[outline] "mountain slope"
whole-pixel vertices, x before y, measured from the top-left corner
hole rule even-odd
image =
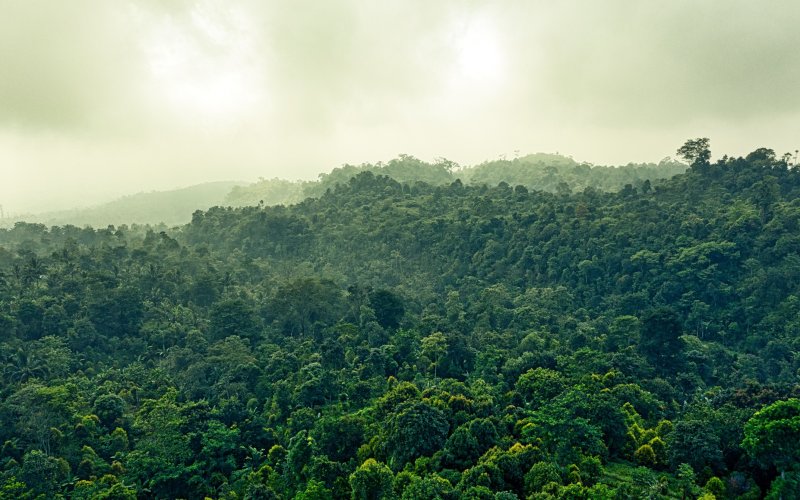
[[[142,193],[125,196],[119,199],[93,207],[29,215],[19,218],[28,222],[36,222],[48,225],[69,225],[103,227],[109,225],[134,224],[165,224],[169,226],[184,224],[191,219],[191,214],[196,210],[223,204],[226,196],[232,189],[243,184],[231,181],[222,181],[201,184],[173,190]]]
[[[694,162],[689,171],[654,186],[627,186],[614,193],[587,188],[574,194],[529,190],[526,186],[405,183],[366,171],[294,206],[216,207],[194,213],[190,224],[162,231],[140,226],[99,229],[21,224],[0,232],[0,436],[3,490],[52,497],[159,497],[300,498],[675,498],[713,495],[717,498],[797,497],[800,332],[800,172],[766,149],[746,157]]]

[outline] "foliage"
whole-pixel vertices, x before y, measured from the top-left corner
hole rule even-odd
[[[776,402],[756,412],[745,425],[742,446],[748,453],[765,466],[774,465],[780,470],[785,471],[800,462],[800,399],[793,398]]]
[[[0,496],[58,498],[634,498],[796,496],[798,467],[800,252],[800,174],[767,149],[712,163],[701,148],[690,171],[656,183],[654,169],[666,174],[673,164],[609,171],[542,156],[497,161],[466,170],[444,160],[430,165],[407,155],[387,164],[346,168],[321,178],[315,196],[288,206],[218,207],[196,211],[190,224],[171,229],[127,225],[100,229],[21,223],[0,232]],[[513,173],[517,186],[499,182]]]

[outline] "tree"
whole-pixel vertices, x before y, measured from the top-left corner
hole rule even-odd
[[[780,198],[780,187],[775,177],[767,175],[753,185],[752,189],[753,195],[753,203],[759,207],[762,224],[766,222],[772,212],[772,207]]]
[[[16,352],[7,354],[7,359],[11,362],[5,368],[9,381],[24,382],[32,378],[46,378],[49,372],[49,367],[44,360],[33,355],[28,351],[18,347]]]
[[[213,479],[217,472],[228,475],[236,469],[237,463],[236,459],[240,449],[239,444],[240,431],[237,427],[229,428],[218,420],[211,420],[208,424],[207,428],[202,431],[201,443],[202,447],[196,463],[201,463],[206,476]]]
[[[745,424],[742,446],[748,454],[754,458],[763,466],[775,465],[779,471],[783,472],[792,467],[796,467],[800,460],[800,399],[792,398],[787,400],[776,402],[758,411]]]
[[[527,405],[541,405],[547,402],[562,392],[565,388],[562,375],[554,370],[539,367],[528,371],[520,376],[516,385],[516,390]]]
[[[684,420],[676,423],[669,437],[669,459],[674,468],[687,463],[695,470],[701,470],[708,465],[715,470],[721,470],[724,466],[722,458],[721,441],[713,422],[702,420]]]
[[[677,467],[677,474],[679,483],[681,490],[682,498],[691,497],[696,494],[698,489],[696,483],[696,475],[692,467],[689,464],[683,463]]]
[[[606,348],[610,351],[616,351],[622,348],[638,343],[639,339],[641,326],[639,319],[634,316],[628,315],[624,315],[614,318],[610,326],[606,341]],[[633,263],[635,258],[647,251],[642,250],[630,258]]]
[[[318,420],[312,432],[315,441],[321,451],[334,461],[345,462],[354,457],[363,440],[365,423],[362,417],[353,415],[344,415],[338,418],[327,416],[323,417]]]
[[[319,322],[330,325],[342,317],[344,312],[345,300],[343,291],[334,283],[330,280],[313,278],[302,278],[285,283],[277,289],[273,304],[279,320],[283,322],[286,329],[293,335],[298,331],[302,336],[311,331],[315,323]]]
[[[709,146],[710,142],[709,138],[699,138],[688,140],[677,150],[677,154],[682,158],[689,162],[692,166],[708,164],[711,154]]]
[[[16,417],[14,424],[17,434],[49,456],[58,443],[59,429],[65,428],[70,419],[75,413],[73,405],[76,398],[76,387],[63,385],[48,387],[32,383],[28,383],[15,393],[11,395],[7,401],[8,406],[6,411],[11,410]]]
[[[308,435],[307,431],[304,430],[297,433],[290,441],[286,462],[287,475],[291,484],[297,487],[308,478],[308,469],[312,456],[313,439]]]
[[[441,360],[441,358],[447,351],[447,341],[443,333],[439,332],[435,332],[430,335],[422,339],[421,344],[423,355],[430,359],[434,372],[434,381],[437,377],[437,370]]]
[[[771,483],[769,491],[765,497],[766,500],[783,500],[800,498],[800,472],[792,470],[794,471],[785,472]]]
[[[449,425],[443,412],[426,401],[412,401],[412,402],[401,405],[395,414],[390,417],[386,446],[390,456],[389,465],[396,469],[400,469],[406,462],[411,461],[421,456],[430,455],[441,448],[447,437]]]
[[[259,333],[259,328],[258,319],[252,306],[242,298],[234,297],[224,299],[212,305],[210,313],[210,327],[213,340],[221,340],[230,336],[237,336],[249,339],[255,339]]]
[[[465,424],[455,430],[447,440],[444,446],[444,463],[448,466],[463,470],[472,465],[479,456],[482,451],[477,440]]]
[[[444,478],[436,474],[432,474],[425,477],[414,476],[409,484],[405,489],[401,497],[402,500],[414,500],[421,499],[440,500],[452,498],[453,489],[451,483]]]
[[[704,487],[705,491],[715,496],[713,497],[719,499],[721,498],[725,498],[725,491],[726,489],[724,483],[717,477],[713,475],[706,483]]]
[[[180,431],[188,421],[181,413],[181,408],[176,401],[177,391],[170,390],[157,400],[147,400],[143,402],[135,417],[133,429],[138,438],[135,450],[126,455],[125,464],[128,478],[137,482],[140,488],[149,488],[154,495],[161,497],[175,497],[186,494],[186,486],[190,471],[185,465],[193,456],[188,436]]]
[[[50,456],[39,450],[32,450],[23,457],[23,463],[20,472],[20,477],[28,486],[33,492],[41,494],[48,498],[55,497],[54,493],[58,491],[59,483],[65,479],[69,472],[69,464],[63,459],[58,459]]]
[[[637,449],[634,454],[634,458],[638,464],[653,467],[656,463],[656,456],[654,452],[652,447],[648,444],[644,444]]]
[[[750,153],[746,156],[745,160],[751,163],[756,163],[760,166],[765,166],[770,167],[776,160],[776,155],[774,149],[766,148],[762,147],[757,149]]]
[[[334,498],[332,491],[326,487],[322,482],[313,479],[308,482],[304,491],[299,492],[295,497],[296,500],[333,500]]]
[[[405,312],[402,299],[396,294],[388,290],[378,290],[370,295],[370,305],[375,312],[376,319],[383,328],[397,328]]]
[[[682,333],[682,325],[676,312],[667,306],[648,310],[642,318],[641,338],[639,349],[651,362],[655,367],[664,372],[672,372],[677,371],[676,361],[683,345],[683,342],[680,337]]]
[[[94,407],[94,414],[98,416],[103,425],[110,426],[114,425],[124,415],[126,408],[125,400],[116,394],[102,394],[95,400]]]
[[[391,498],[393,492],[392,488],[393,474],[391,470],[385,464],[378,462],[375,459],[369,458],[350,475],[349,480],[353,500],[377,500],[385,498]]]
[[[543,487],[550,483],[554,482],[561,485],[561,478],[558,466],[550,462],[539,461],[535,463],[526,474],[524,479],[525,485],[525,492],[529,494],[535,493],[541,491]]]

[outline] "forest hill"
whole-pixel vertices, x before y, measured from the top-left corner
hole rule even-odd
[[[195,213],[190,224],[159,232],[145,226],[86,228],[19,223],[0,233],[0,332],[3,385],[0,394],[2,495],[84,498],[676,498],[796,497],[800,480],[800,406],[797,381],[800,280],[800,173],[768,149],[711,163],[706,141],[685,145],[691,169],[668,180],[629,185],[611,193],[590,185],[576,192],[545,192],[503,182],[495,185],[406,183],[367,170],[292,206],[217,207]]]

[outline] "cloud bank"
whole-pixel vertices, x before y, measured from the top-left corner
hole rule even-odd
[[[800,6],[796,2],[727,0],[648,2],[626,0],[537,2],[462,0],[361,2],[354,0],[311,1],[131,0],[127,2],[7,0],[0,3],[0,176],[0,205],[19,211],[91,202],[134,191],[166,188],[213,180],[265,177],[308,178],[343,163],[385,160],[404,152],[425,158],[443,156],[467,164],[514,152],[557,151],[587,161],[606,164],[660,160],[689,137],[708,136],[716,153],[741,154],[764,145],[780,153],[797,149],[800,112]]]

